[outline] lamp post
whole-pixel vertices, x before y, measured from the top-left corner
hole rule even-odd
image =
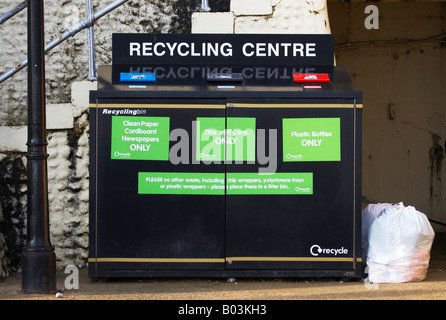
[[[26,243],[22,253],[22,291],[26,293],[53,293],[57,292],[56,277],[56,266],[54,249],[50,243],[49,230],[48,195],[47,166],[47,155],[45,97],[45,80],[44,27],[43,19],[44,5],[44,0],[28,0],[28,124],[27,178],[28,182],[27,209],[27,234]]]

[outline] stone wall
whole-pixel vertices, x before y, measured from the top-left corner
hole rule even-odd
[[[0,154],[0,173],[1,177],[0,184],[0,278],[18,270],[20,266],[20,261],[21,249],[24,243],[24,237],[26,225],[25,215],[26,209],[26,159],[23,154],[15,152],[11,152],[7,154]]]
[[[88,253],[88,233],[89,173],[88,169],[89,157],[88,91],[96,89],[96,82],[72,82],[72,102],[61,104],[48,104],[47,108],[48,174],[48,193],[50,220],[51,241],[55,249],[58,267],[61,268],[69,264],[85,267]],[[0,182],[0,277],[20,270],[21,251],[25,243],[26,235],[27,184],[26,173],[26,126],[0,127],[0,171],[2,178]]]
[[[306,34],[323,33],[330,33],[330,27],[326,0],[301,1],[283,0],[231,0],[230,5],[230,12],[216,13],[197,12],[192,14],[192,33],[198,33],[299,33]]]

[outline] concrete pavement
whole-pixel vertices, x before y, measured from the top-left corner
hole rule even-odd
[[[237,279],[233,282],[229,282],[225,279],[98,279],[89,279],[86,270],[79,270],[79,289],[64,289],[63,297],[58,298],[53,294],[27,294],[21,293],[21,274],[10,276],[4,280],[0,280],[0,300],[146,300],[303,300],[432,300],[446,300],[446,234],[437,234],[431,252],[430,265],[426,279],[421,282],[394,284],[368,284],[367,282],[336,279]],[[64,282],[68,275],[62,271],[57,274],[59,288],[64,287]]]

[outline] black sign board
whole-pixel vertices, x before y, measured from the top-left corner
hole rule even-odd
[[[121,34],[113,34],[113,65],[225,65],[229,66],[246,65],[279,65],[286,66],[309,65],[321,65],[332,66],[334,58],[333,35],[307,35],[285,34],[276,35],[266,34],[181,34],[173,36],[169,34]]]

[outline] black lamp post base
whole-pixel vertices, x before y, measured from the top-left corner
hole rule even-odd
[[[56,257],[52,248],[48,249],[49,250],[36,251],[25,248],[22,253],[22,291],[25,293],[31,293],[42,294],[47,293],[49,294],[57,292],[56,269]]]

